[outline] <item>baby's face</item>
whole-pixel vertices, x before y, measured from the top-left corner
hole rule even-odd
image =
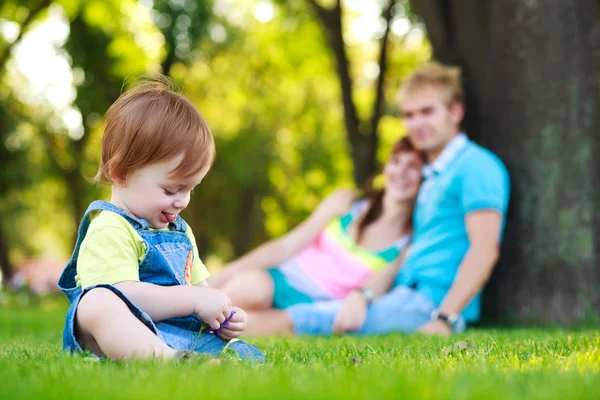
[[[113,185],[113,196],[112,203],[140,218],[145,219],[151,228],[158,229],[166,228],[170,222],[175,221],[176,217],[189,203],[192,190],[200,183],[208,171],[209,166],[190,178],[184,179],[174,179],[172,173],[183,159],[183,155],[170,160],[146,165],[128,176],[125,182]]]

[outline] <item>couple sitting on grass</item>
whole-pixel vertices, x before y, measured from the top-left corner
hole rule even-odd
[[[117,359],[142,358],[195,358],[199,353],[217,357],[226,350],[240,359],[261,363],[265,356],[255,347],[238,339],[242,333],[259,335],[290,334],[327,335],[332,333],[379,334],[393,332],[417,332],[436,334],[460,332],[479,317],[481,292],[497,260],[508,200],[509,184],[505,168],[495,156],[471,141],[458,129],[464,113],[459,70],[433,63],[414,72],[399,89],[398,106],[410,137],[396,142],[384,169],[385,186],[357,198],[352,191],[338,190],[325,199],[306,221],[279,239],[270,242],[235,261],[211,279],[198,254],[193,233],[178,214],[189,204],[190,193],[208,173],[216,153],[209,127],[191,103],[161,82],[143,82],[120,97],[107,112],[98,181],[112,185],[111,202],[92,202],[81,223],[74,252],[58,283],[71,302],[64,332],[64,350]]]

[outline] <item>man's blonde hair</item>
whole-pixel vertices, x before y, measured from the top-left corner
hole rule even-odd
[[[130,89],[124,93],[111,105],[105,117],[105,128],[102,140],[101,161],[95,181],[109,184],[113,183],[112,176],[125,180],[132,173],[148,164],[166,161],[183,154],[183,160],[171,174],[176,178],[188,178],[211,166],[215,157],[215,143],[207,123],[192,103],[176,91],[175,85],[166,77],[160,76],[153,79],[139,81]]]
[[[462,104],[463,100],[463,92],[461,78],[461,69],[458,67],[443,65],[437,62],[433,62],[417,69],[403,82],[399,90],[397,98],[397,104],[401,107],[406,97],[415,92],[427,87],[434,87],[439,89],[443,94],[447,103],[449,104],[457,102]]]

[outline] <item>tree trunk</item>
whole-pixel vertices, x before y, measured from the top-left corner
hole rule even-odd
[[[1,282],[3,286],[9,286],[9,283],[13,276],[13,266],[10,261],[9,256],[9,252],[7,240],[5,233],[1,228],[0,230],[0,270],[2,274],[2,278]]]
[[[486,69],[489,73],[484,92],[482,142],[505,161],[511,174],[513,188],[502,259],[489,291],[495,298],[496,312],[515,317],[521,321],[535,320],[565,324],[581,321],[600,312],[600,275],[599,220],[600,188],[597,184],[600,165],[599,108],[599,92],[598,73],[600,66],[598,48],[599,20],[597,0],[582,0],[575,2],[524,2],[520,0],[495,1],[491,8],[489,55]]]
[[[252,244],[252,232],[260,230],[264,215],[260,207],[255,207],[255,201],[257,194],[252,190],[248,189],[244,189],[241,194],[239,201],[240,206],[237,211],[238,215],[238,219],[237,228],[232,241],[233,253],[235,258],[240,257],[250,249]]]
[[[472,140],[479,141],[481,121],[482,86],[487,72],[482,66],[486,58],[487,51],[487,30],[488,14],[485,0],[461,0],[457,1],[437,0],[412,0],[414,11],[425,21],[429,39],[432,45],[434,58],[442,63],[460,66],[463,71],[466,113],[461,126],[469,135]]]

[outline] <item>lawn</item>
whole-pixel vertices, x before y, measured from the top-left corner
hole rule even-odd
[[[103,399],[107,398],[138,399],[214,398],[297,399],[315,398],[376,399],[380,398],[501,399],[600,399],[600,334],[597,329],[575,330],[571,331],[542,329],[498,330],[474,330],[458,336],[443,338],[414,335],[392,335],[380,337],[310,338],[251,338],[268,356],[266,365],[254,366],[228,360],[220,365],[182,364],[151,362],[122,364],[111,362],[91,362],[81,357],[65,355],[59,351],[65,307],[64,301],[53,300],[21,305],[18,300],[0,305],[0,399],[22,398],[27,399]]]

